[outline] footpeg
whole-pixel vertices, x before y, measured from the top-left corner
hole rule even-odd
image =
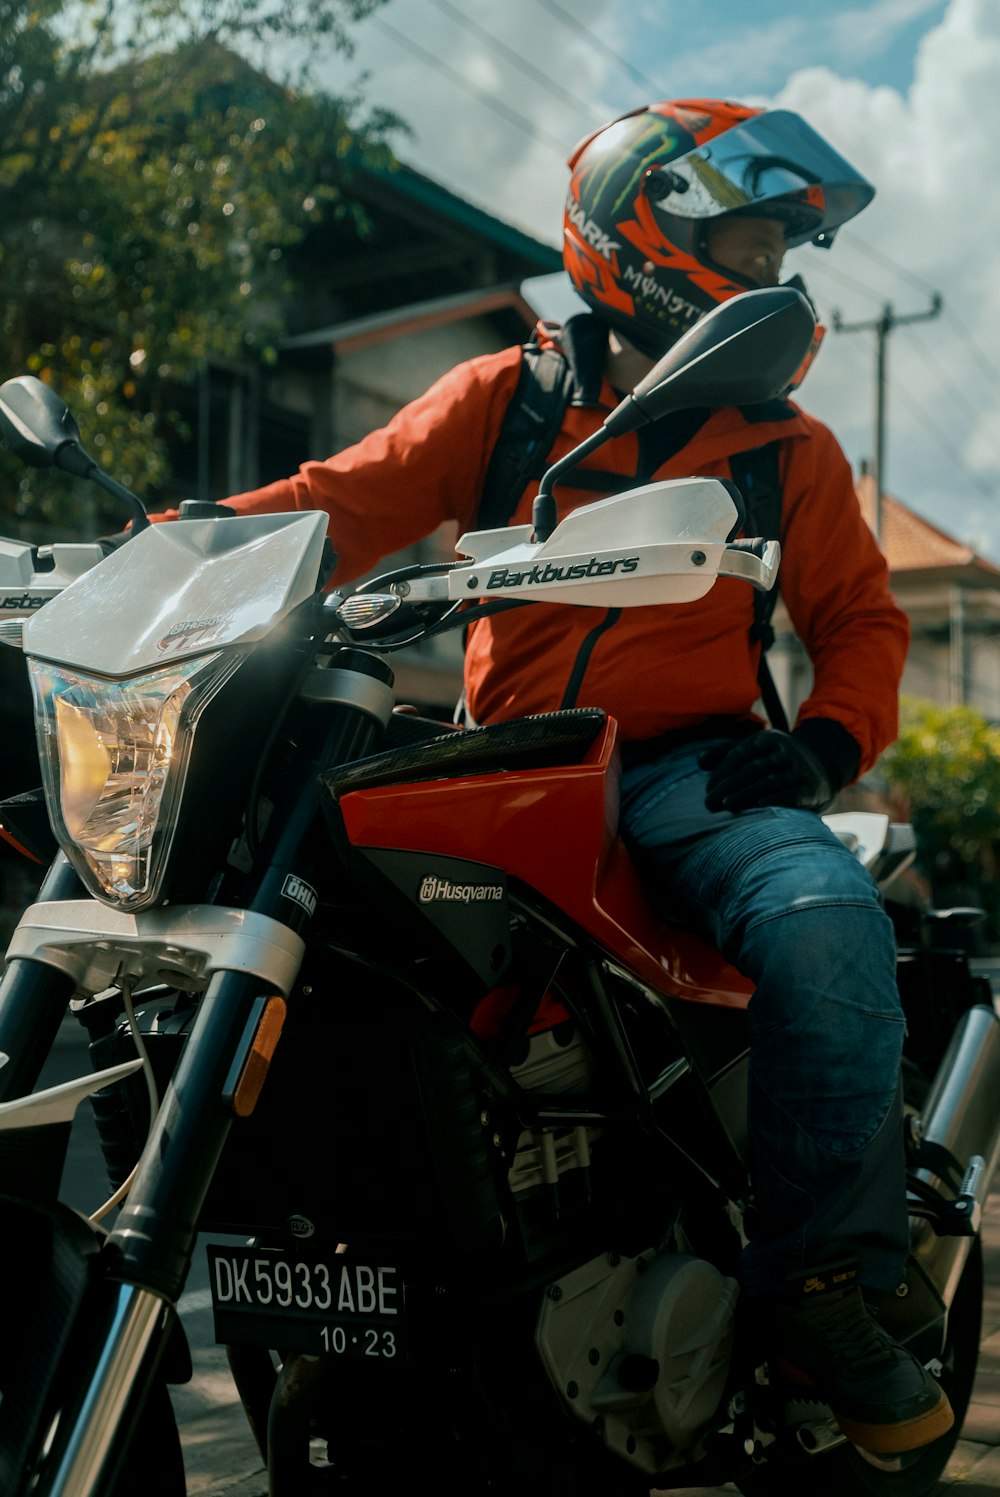
[[[973,1155],[967,1164],[958,1194],[954,1200],[944,1204],[942,1215],[942,1225],[934,1224],[940,1235],[975,1236],[980,1230],[982,1211],[980,1196],[986,1160],[980,1155]]]
[[[971,1155],[965,1168],[957,1194],[953,1199],[946,1199],[924,1182],[911,1179],[908,1183],[911,1194],[916,1196],[919,1204],[911,1200],[909,1209],[912,1215],[918,1215],[929,1222],[938,1237],[974,1237],[979,1233],[982,1215],[981,1197],[984,1192],[986,1162],[982,1155]]]

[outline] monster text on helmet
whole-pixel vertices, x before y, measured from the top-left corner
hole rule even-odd
[[[681,316],[686,321],[695,322],[702,314],[701,309],[675,292],[668,291],[652,276],[644,273],[636,267],[625,265],[622,274],[623,283],[649,303],[656,303],[667,311],[671,317]]]

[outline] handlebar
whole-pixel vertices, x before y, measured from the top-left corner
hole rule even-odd
[[[456,546],[461,560],[400,568],[364,584],[351,595],[334,594],[322,601],[328,633],[345,641],[378,642],[379,648],[396,648],[528,602],[623,608],[691,602],[705,596],[720,575],[738,578],[763,591],[773,587],[781,552],[778,542],[761,538],[731,540],[740,518],[729,485],[714,478],[661,480],[576,508],[543,540],[527,524],[463,534]],[[100,542],[33,547],[25,542],[0,541],[0,617],[22,622],[106,556]],[[116,572],[115,586],[129,588],[129,575],[147,575],[155,560],[145,548],[158,546],[156,526],[106,558]],[[306,518],[290,515],[223,518],[176,520],[177,525],[240,527],[232,556],[247,542],[246,531],[267,524],[261,534],[274,534]],[[322,516],[313,514],[315,523],[302,543],[314,548]],[[0,635],[8,643],[20,643],[19,630],[11,627]],[[311,586],[319,589],[324,571],[318,567]],[[124,557],[135,556],[138,568],[134,573]]]

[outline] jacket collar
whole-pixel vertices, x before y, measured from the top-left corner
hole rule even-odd
[[[592,406],[602,404],[602,389],[605,383],[604,373],[608,344],[608,328],[599,318],[588,312],[573,315],[565,324],[541,323],[537,331],[544,345],[557,346],[569,363],[573,384],[570,401],[573,406]]]

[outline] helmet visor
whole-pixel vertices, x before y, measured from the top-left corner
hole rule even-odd
[[[733,127],[661,167],[655,167],[647,174],[646,191],[656,212],[684,219],[706,219],[733,212],[778,216],[786,223],[786,240],[789,248],[811,241],[829,246],[838,227],[862,210],[874,197],[874,188],[795,113],[780,110],[762,113]]]

